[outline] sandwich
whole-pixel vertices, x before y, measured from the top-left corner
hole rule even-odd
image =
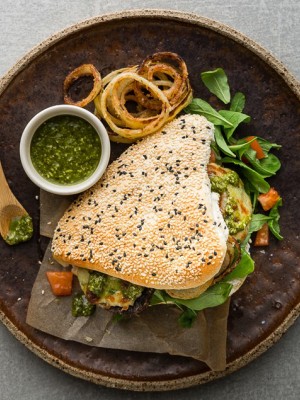
[[[214,139],[214,126],[203,116],[186,114],[170,122],[158,132],[143,139],[127,148],[119,158],[112,162],[99,182],[76,199],[66,211],[56,227],[52,243],[53,258],[64,266],[70,265],[77,276],[84,295],[73,311],[73,315],[87,315],[86,307],[98,305],[114,312],[126,315],[137,314],[149,305],[155,291],[162,291],[171,299],[195,299],[234,270],[241,257],[240,243],[246,235],[252,213],[251,202],[237,173],[211,161],[211,144]]]

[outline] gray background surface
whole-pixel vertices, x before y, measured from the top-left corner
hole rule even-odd
[[[113,0],[107,1],[85,0],[46,0],[42,1],[32,0],[0,0],[0,77],[13,66],[15,62],[34,46],[52,34],[72,24],[96,15],[129,9],[152,8],[161,8],[192,12],[220,21],[239,30],[265,47],[281,60],[296,77],[300,79],[300,0],[197,0],[149,1],[133,0],[129,1]],[[125,392],[102,387],[74,378],[47,364],[29,351],[12,336],[4,326],[0,323],[0,400],[29,400],[42,399],[46,400],[105,399],[149,399],[154,397],[158,399],[231,399],[280,399],[291,400],[300,398],[300,348],[299,343],[300,319],[288,331],[280,341],[259,358],[241,370],[223,379],[194,388],[166,393],[143,393]]]

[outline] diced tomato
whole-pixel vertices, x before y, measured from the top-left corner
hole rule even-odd
[[[259,159],[265,158],[265,155],[262,148],[257,140],[255,139],[250,143],[250,147],[255,151],[256,151],[256,158]],[[248,142],[255,138],[255,136],[249,136],[244,139]]]
[[[72,287],[73,273],[69,271],[47,271],[46,274],[51,287],[51,289],[54,295],[59,296],[67,296],[71,295],[72,291]]]
[[[261,194],[258,196],[258,200],[265,212],[271,209],[277,202],[280,198],[280,196],[278,192],[273,188],[270,188],[270,189],[267,193]]]
[[[255,238],[254,245],[255,246],[268,246],[269,244],[269,228],[267,223],[265,223],[260,230],[258,230]]]

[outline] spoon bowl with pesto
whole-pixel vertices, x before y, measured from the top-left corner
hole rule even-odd
[[[0,233],[3,238],[8,244],[12,245],[29,240],[33,233],[32,219],[24,208],[19,202],[14,195],[10,189],[6,179],[0,161],[0,185],[1,189],[0,198]]]
[[[20,141],[20,155],[23,168],[30,179],[39,187],[54,194],[67,195],[77,194],[86,190],[96,183],[104,173],[109,161],[110,153],[110,141],[105,128],[102,123],[94,114],[80,107],[68,105],[58,105],[47,108],[35,115],[25,128]]]

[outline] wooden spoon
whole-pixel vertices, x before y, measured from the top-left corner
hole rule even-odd
[[[19,202],[11,191],[8,184],[3,171],[2,166],[0,161],[0,232],[1,236],[5,239],[8,233],[10,225],[12,219],[16,217],[21,217],[28,214],[27,212]]]

